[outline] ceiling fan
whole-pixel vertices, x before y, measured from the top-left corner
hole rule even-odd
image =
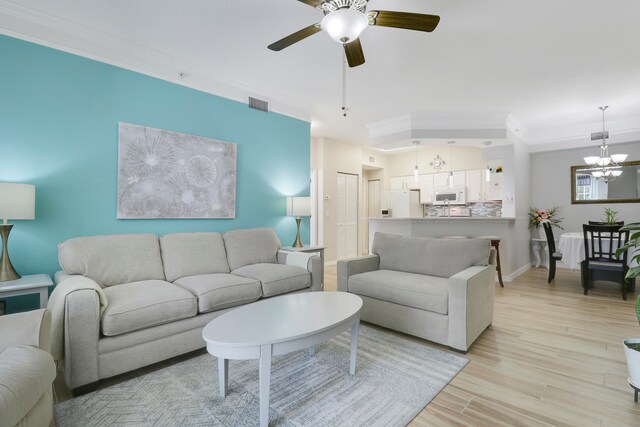
[[[269,45],[268,48],[274,51],[279,51],[321,31],[327,32],[332,39],[339,43],[343,44],[347,60],[350,67],[355,67],[363,64],[365,60],[359,36],[367,26],[379,26],[430,32],[436,28],[440,20],[440,16],[403,12],[376,10],[366,11],[368,0],[297,0],[303,3],[318,9],[324,13],[324,17],[320,23],[313,24]]]

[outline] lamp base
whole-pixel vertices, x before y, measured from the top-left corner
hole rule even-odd
[[[295,241],[293,245],[292,246],[297,248],[299,247],[303,247],[304,245],[301,238],[300,232],[301,218],[299,217],[296,218],[297,228],[297,236]]]
[[[0,257],[0,282],[15,280],[22,278],[16,271],[12,265],[9,256],[7,246],[9,234],[14,224],[0,224],[0,234],[2,241],[2,253]]]

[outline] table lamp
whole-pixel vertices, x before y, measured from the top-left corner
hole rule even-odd
[[[2,224],[0,224],[0,234],[2,241],[2,253],[0,257],[0,282],[13,280],[17,280],[21,277],[15,270],[11,263],[8,252],[7,246],[9,234],[13,226],[12,224],[8,224],[8,220],[31,220],[35,219],[35,186],[27,184],[7,183],[0,183],[0,219],[2,219]]]
[[[296,216],[297,230],[297,236],[295,241],[292,247],[303,247],[303,243],[300,234],[300,230],[301,218],[299,217],[306,216],[311,216],[310,207],[310,197],[287,197],[286,201],[287,205],[287,216]]]

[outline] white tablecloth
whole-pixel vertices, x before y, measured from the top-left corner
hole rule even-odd
[[[580,266],[580,262],[585,259],[584,244],[584,236],[582,232],[570,232],[561,234],[558,244],[557,251],[563,254],[562,261],[563,263],[573,269],[578,269]],[[631,260],[631,256],[629,256],[629,266],[633,266]],[[607,243],[608,246],[608,241],[602,241]]]

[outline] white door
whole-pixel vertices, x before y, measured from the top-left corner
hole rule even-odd
[[[358,176],[348,174],[338,173],[337,180],[337,256],[338,259],[357,257],[357,251],[358,235],[357,231],[358,221]]]
[[[367,218],[364,219],[364,245],[362,249],[363,251],[367,251],[369,247],[368,236],[369,238],[369,232],[368,228],[369,224],[368,218],[379,218],[381,215],[380,188],[380,180],[369,180],[367,183]]]

